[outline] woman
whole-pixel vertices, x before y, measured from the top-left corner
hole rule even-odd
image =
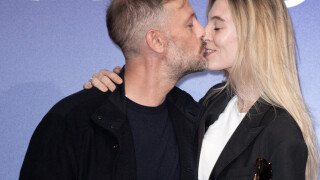
[[[205,110],[202,116],[199,129],[198,154],[199,167],[198,172],[199,179],[253,179],[256,172],[254,165],[257,158],[262,158],[267,162],[272,162],[272,179],[318,179],[318,155],[317,142],[311,119],[301,93],[296,64],[296,47],[294,34],[289,14],[283,0],[210,0],[208,7],[208,23],[204,39],[207,43],[205,55],[208,61],[208,70],[224,70],[226,81],[211,88],[205,96],[199,101],[205,105]],[[113,85],[100,75],[93,75],[93,85],[104,88],[101,84],[103,80],[109,89],[114,89]],[[103,71],[110,78],[117,82],[111,72]],[[84,86],[90,88],[90,83]]]

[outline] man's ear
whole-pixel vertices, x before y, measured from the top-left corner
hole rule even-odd
[[[166,41],[165,36],[160,32],[156,30],[151,30],[147,32],[146,37],[146,41],[149,47],[154,51],[158,53],[163,53],[165,51],[165,47]]]

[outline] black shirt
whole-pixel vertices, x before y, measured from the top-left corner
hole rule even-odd
[[[171,120],[168,114],[167,104],[165,102],[157,107],[149,107],[140,105],[127,98],[126,97],[127,115],[132,131],[135,150],[138,180],[178,180],[180,171],[179,162],[179,156],[178,147]]]

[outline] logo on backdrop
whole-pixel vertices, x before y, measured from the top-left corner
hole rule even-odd
[[[285,0],[285,3],[288,8],[296,6],[304,2],[306,0]]]

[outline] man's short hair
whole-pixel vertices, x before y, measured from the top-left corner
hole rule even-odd
[[[163,26],[166,22],[164,9],[163,4],[171,0],[112,0],[106,14],[106,21],[109,35],[115,44],[116,44],[121,48],[126,58],[129,58],[139,53],[142,43],[145,39],[145,35],[150,29],[161,30]]]

